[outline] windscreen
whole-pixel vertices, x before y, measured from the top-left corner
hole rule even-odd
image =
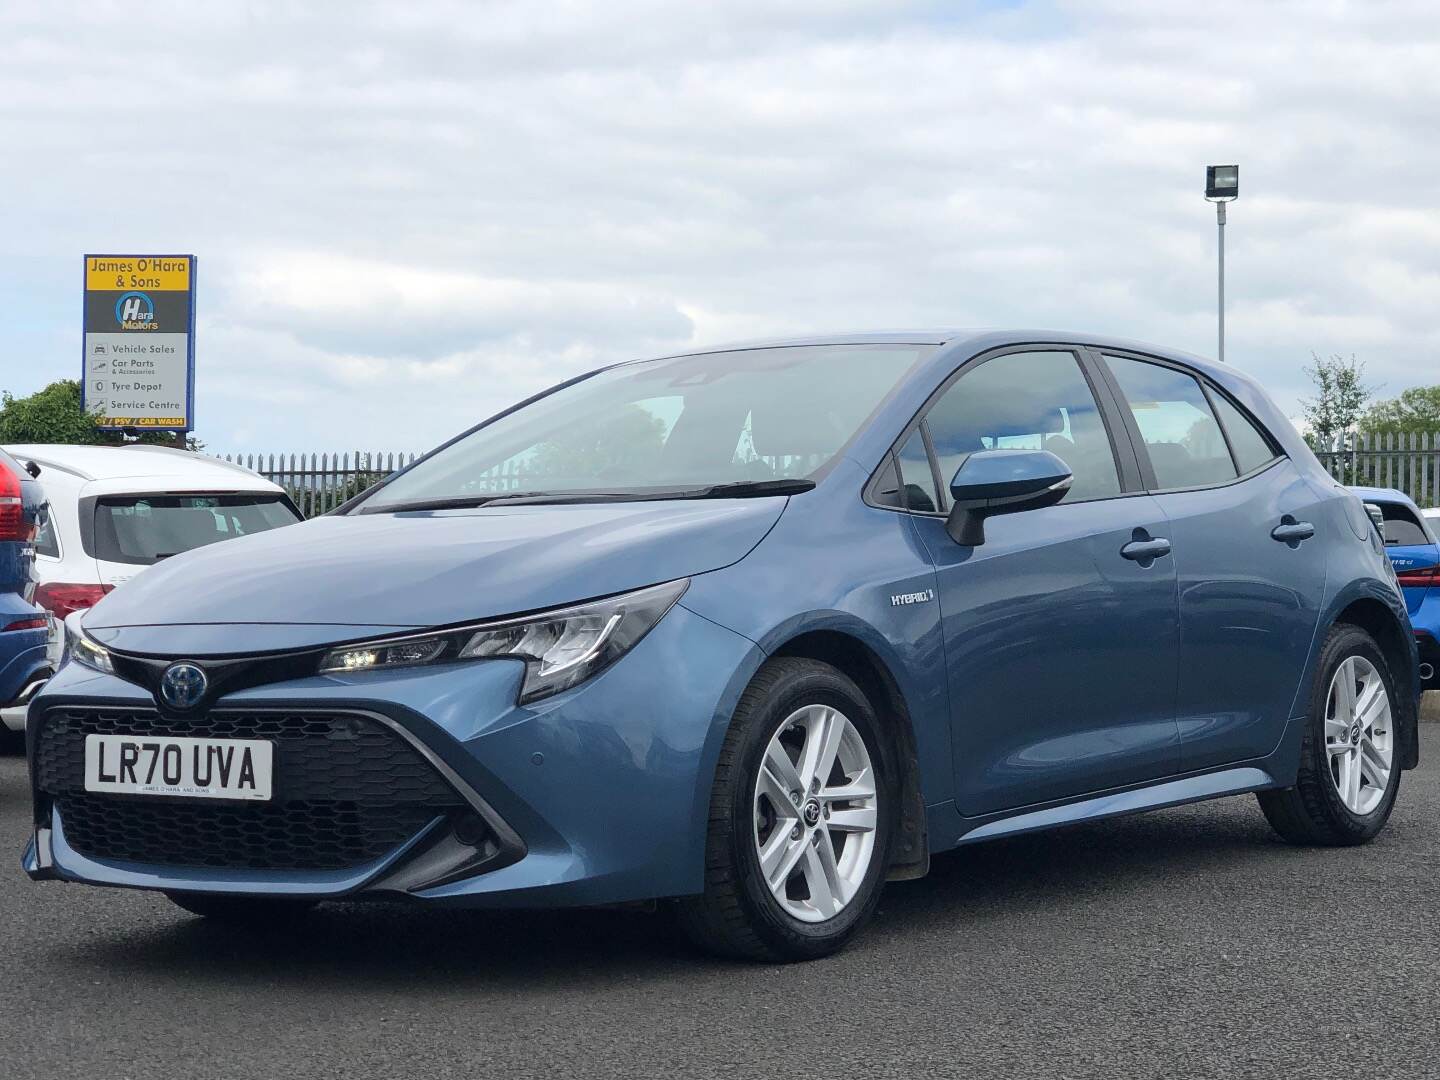
[[[847,443],[916,361],[935,347],[911,345],[821,345],[718,352],[634,363],[609,369],[562,388],[479,429],[392,480],[363,505],[368,512],[404,503],[518,493],[643,493],[698,486],[808,478],[825,466]]]
[[[92,557],[109,562],[148,565],[179,553],[217,542],[293,524],[300,519],[283,496],[263,494],[150,495],[102,497],[96,501],[93,533],[87,546]]]

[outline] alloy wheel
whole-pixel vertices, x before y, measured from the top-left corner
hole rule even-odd
[[[1342,801],[1352,813],[1363,816],[1372,812],[1382,800],[1387,789],[1393,765],[1393,728],[1391,707],[1383,679],[1374,665],[1363,656],[1349,656],[1341,663],[1332,680],[1327,700],[1324,727],[1329,772]]]
[[[816,704],[800,708],[785,719],[767,745],[754,791],[754,839],[763,877],[773,896],[787,913],[804,922],[820,922],[835,917],[852,901],[864,881],[875,851],[878,803],[876,778],[869,753],[857,728],[846,716],[832,707]]]

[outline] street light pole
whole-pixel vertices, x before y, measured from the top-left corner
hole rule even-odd
[[[1225,363],[1225,246],[1226,202],[1217,200],[1218,270],[1218,357],[1220,363]]]
[[[1217,293],[1217,314],[1218,360],[1223,363],[1225,359],[1225,250],[1224,245],[1226,218],[1226,204],[1238,197],[1238,165],[1207,166],[1206,183],[1206,199],[1216,203],[1217,219],[1218,288]]]

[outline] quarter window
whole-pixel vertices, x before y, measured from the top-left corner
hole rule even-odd
[[[921,431],[918,427],[896,452],[900,467],[904,494],[904,503],[911,511],[934,512],[940,508],[929,457]]]
[[[1148,452],[1158,486],[1163,489],[1202,486],[1231,480],[1238,476],[1223,435],[1199,382],[1194,377],[1168,367],[1123,357],[1105,357],[1122,390]]]
[[[1120,485],[1111,444],[1095,399],[1074,354],[1067,351],[1029,351],[995,357],[964,374],[934,405],[927,420],[943,483],[948,483],[968,455],[981,450],[1010,448],[1050,450],[1072,470],[1073,483],[1064,501],[1070,502],[1119,495]]]
[[[58,542],[50,506],[47,504],[44,509],[34,542],[36,554],[54,558],[60,558]]]
[[[1240,474],[1249,473],[1274,459],[1275,455],[1268,440],[1247,416],[1220,394],[1211,393],[1216,411],[1228,437]]]

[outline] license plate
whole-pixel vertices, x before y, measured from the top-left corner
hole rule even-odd
[[[260,740],[235,740],[90,734],[85,739],[85,790],[89,792],[241,800],[268,801],[272,798],[273,743]]]

